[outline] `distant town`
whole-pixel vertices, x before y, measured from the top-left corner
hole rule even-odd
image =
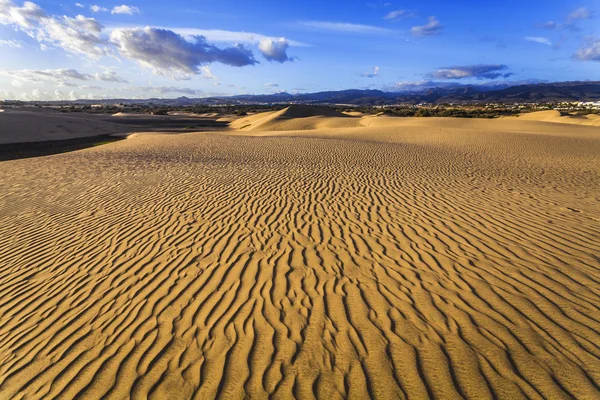
[[[547,110],[555,110],[564,114],[577,115],[600,114],[600,101],[577,102],[562,102],[540,103],[536,102],[494,103],[475,104],[471,103],[453,103],[433,104],[429,103],[407,104],[373,105],[333,104],[322,104],[340,111],[359,112],[366,114],[380,114],[405,117],[442,117],[477,118],[493,118]],[[155,99],[145,101],[134,101],[107,103],[94,103],[74,101],[64,102],[42,102],[0,101],[0,108],[20,108],[24,107],[51,108],[65,113],[80,112],[99,114],[132,113],[156,115],[167,115],[180,112],[192,114],[202,114],[211,113],[243,115],[273,110],[278,110],[293,104],[308,104],[295,102],[254,103],[248,102],[234,102],[230,104],[188,104],[184,105],[168,104],[162,104]]]

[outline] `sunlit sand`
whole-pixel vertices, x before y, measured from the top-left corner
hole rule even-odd
[[[554,112],[491,120],[427,118],[360,117],[314,107],[295,107],[237,119],[228,130],[180,134],[140,133],[118,142],[64,154],[0,162],[0,399],[41,398],[269,398],[462,398],[598,398],[600,379],[600,131],[598,118],[566,119]]]

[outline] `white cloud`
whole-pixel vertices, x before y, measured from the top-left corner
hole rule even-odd
[[[462,85],[461,83],[453,82],[446,82],[427,80],[422,80],[420,81],[403,81],[395,83],[391,89],[402,91],[418,91],[426,89],[439,88],[451,88],[458,87]]]
[[[193,41],[188,41],[178,34],[168,30],[146,27],[147,28],[117,29],[111,33],[111,41],[118,49],[122,56],[136,61],[141,65],[152,69],[156,74],[167,75],[182,79],[188,78],[192,75],[201,73],[200,67],[214,62],[218,62],[232,66],[239,66],[253,65],[257,63],[251,51],[240,44],[227,48],[222,49],[208,43],[204,37],[200,36],[193,37]]]
[[[288,47],[293,45],[302,46],[307,45],[282,38],[274,38],[252,33],[210,30],[206,31],[183,29],[178,32],[166,29],[152,28],[116,28],[108,32],[103,25],[95,19],[79,15],[73,17],[48,15],[38,4],[26,1],[22,6],[17,6],[10,0],[0,0],[0,25],[9,25],[37,40],[42,50],[60,48],[68,52],[95,59],[105,56],[117,58],[118,54],[135,61],[141,65],[152,69],[155,73],[185,79],[199,73],[210,79],[214,78],[209,69],[202,69],[209,64],[216,62],[238,67],[258,64],[252,51],[239,42],[256,44],[267,60],[281,62],[293,60],[287,54]],[[234,40],[235,44],[224,47],[217,47],[198,32],[204,32],[223,40]],[[133,14],[140,11],[135,7],[123,5],[114,8],[113,13]],[[14,41],[1,40],[0,45],[18,47],[19,43]],[[103,11],[101,6],[91,6],[93,10]]]
[[[279,40],[279,38],[262,35],[257,33],[221,30],[210,30],[191,28],[181,28],[163,27],[159,29],[169,30],[179,34],[187,38],[195,36],[203,36],[208,40],[212,42],[238,43],[242,43],[258,45],[262,39],[269,39],[275,41]],[[311,45],[301,42],[293,40],[289,40],[289,45],[292,47],[311,47]]]
[[[128,83],[129,82],[125,79],[117,75],[117,73],[113,71],[108,71],[101,74],[97,73],[93,75],[94,79],[97,80],[107,82],[109,82]]]
[[[45,92],[40,89],[37,88],[32,90],[31,99],[35,100],[39,100],[48,99],[50,96],[48,92]]]
[[[433,16],[429,17],[429,21],[426,25],[420,26],[416,26],[411,28],[411,33],[415,36],[431,36],[438,35],[443,27],[439,21]]]
[[[393,32],[392,30],[384,28],[368,25],[340,22],[318,21],[302,21],[297,24],[302,27],[310,28],[320,30],[344,33],[352,33],[375,34],[388,34]]]
[[[584,7],[581,7],[574,10],[568,14],[565,18],[565,23],[560,23],[553,21],[549,21],[537,26],[545,29],[556,30],[568,29],[571,30],[577,30],[577,22],[590,19],[594,17],[594,14],[588,9]]]
[[[600,37],[596,37],[598,38],[593,38],[589,39],[587,45],[575,53],[573,57],[578,60],[583,61],[593,61],[600,62]]]
[[[43,49],[49,46],[61,47],[67,51],[84,55],[93,58],[108,54],[107,41],[100,36],[103,26],[93,18],[87,18],[81,15],[74,17],[65,16],[59,17],[49,16],[36,4],[26,1],[21,8],[6,0],[0,0],[0,24],[11,25],[24,32],[39,42]]]
[[[379,66],[375,66],[373,69],[373,71],[369,73],[361,73],[360,75],[361,77],[372,78],[379,76],[380,68]]]
[[[25,82],[38,83],[46,81],[56,82],[60,82],[68,80],[77,80],[86,81],[91,79],[91,75],[81,73],[73,69],[38,70],[32,70],[24,69],[26,70],[0,71],[0,75],[8,76],[13,78],[19,82]]]
[[[109,11],[107,8],[99,6],[100,5],[91,5],[90,8],[92,12],[97,13],[101,12],[105,12]]]
[[[84,8],[85,6],[83,4],[79,3],[75,3],[75,6],[80,8]]]
[[[216,79],[217,77],[212,73],[211,69],[207,66],[203,66],[199,68],[199,69],[203,78],[208,79]]]
[[[287,52],[289,45],[289,41],[285,38],[282,37],[277,40],[273,40],[268,38],[263,38],[260,42],[258,47],[264,57],[269,61],[275,61],[281,63],[288,61],[293,61],[293,58],[288,57]]]
[[[22,46],[22,42],[14,40],[6,40],[0,39],[0,46],[6,46],[12,48],[21,48]]]
[[[567,15],[566,20],[567,23],[570,24],[574,23],[575,21],[588,19],[592,17],[592,14],[589,9],[588,9],[584,7],[580,7]]]
[[[279,87],[279,84],[275,83],[267,83],[263,86],[268,87]]]
[[[49,82],[65,86],[72,86],[66,81],[94,81],[92,80],[108,82],[128,82],[119,76],[114,72],[97,73],[93,75],[80,72],[74,69],[59,69],[33,70],[26,69],[22,70],[0,70],[0,75],[7,76],[13,78],[15,83],[18,82],[20,87],[22,82],[36,83]]]
[[[565,26],[562,24],[560,24],[554,21],[549,21],[547,22],[537,26],[544,29],[556,30],[554,29],[561,29]]]
[[[36,4],[31,2],[25,2],[22,7],[17,7],[9,0],[0,0],[0,24],[11,25],[15,25],[24,29],[29,29],[34,27],[38,24],[40,20],[47,17],[43,9]]]
[[[497,64],[487,65],[480,64],[476,65],[457,66],[442,68],[430,74],[431,77],[438,79],[460,79],[469,78],[494,80],[500,78],[507,78],[515,74],[508,72],[502,72],[507,70],[508,66],[501,64]]]
[[[553,46],[551,41],[547,38],[543,37],[525,37],[524,39],[531,42],[543,44],[549,46]]]
[[[47,18],[42,21],[42,28],[37,30],[35,37],[40,42],[60,47],[70,52],[77,53],[93,58],[98,58],[109,53],[107,49],[108,44],[105,39],[101,37],[101,32],[104,28],[99,22],[92,18],[87,18],[81,15],[79,15],[74,18],[64,16],[60,18]]]
[[[392,11],[387,14],[384,18],[386,20],[390,20],[404,18],[409,18],[414,17],[414,14],[408,11],[404,10],[395,10],[397,11]]]
[[[121,14],[130,15],[139,14],[140,12],[139,8],[137,7],[130,6],[126,5],[122,5],[120,6],[116,6],[111,10],[111,14]]]
[[[0,91],[0,99],[5,100],[13,100],[16,98],[14,93],[12,91],[4,89],[5,90]]]

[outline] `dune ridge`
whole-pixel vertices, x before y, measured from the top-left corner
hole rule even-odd
[[[347,128],[360,126],[360,119],[324,106],[296,105],[292,105],[279,111],[269,111],[241,118],[231,122],[230,128],[246,131],[261,131],[265,132],[272,131],[313,130],[325,128]]]
[[[583,125],[600,126],[600,116],[595,114],[591,114],[583,116],[562,115],[560,111],[554,110],[549,110],[547,111],[542,111],[523,114],[516,117],[522,120],[535,121],[542,121],[558,123]]]
[[[145,134],[105,146],[60,155],[0,163],[0,398],[323,398],[555,399],[596,398],[600,390],[600,134],[595,127],[528,121],[464,121],[441,119],[396,119],[374,126],[339,127],[338,120],[365,122],[360,118],[323,117],[281,118],[283,114],[247,117],[263,127],[315,126],[314,119],[335,127],[292,131],[238,130],[178,135]]]
[[[54,110],[35,109],[27,110],[18,110],[8,109],[0,115],[0,144],[36,142],[59,140],[106,135],[111,134],[122,133],[124,129],[120,127],[100,119],[100,117],[82,113],[65,114]]]

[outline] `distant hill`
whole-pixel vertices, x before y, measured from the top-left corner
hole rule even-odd
[[[449,88],[431,88],[418,91],[386,92],[379,90],[362,90],[356,89],[300,94],[280,93],[264,95],[246,95],[200,98],[181,97],[173,99],[162,99],[154,98],[142,100],[136,99],[79,100],[75,103],[96,104],[112,104],[116,103],[131,104],[148,104],[182,106],[198,104],[209,105],[234,104],[267,104],[282,103],[315,104],[378,105],[431,103],[435,104],[448,103],[504,103],[525,102],[600,101],[600,81],[576,81],[574,82],[542,83],[521,85],[504,87],[500,86],[491,87],[468,85]]]
[[[303,94],[280,93],[268,95],[249,95],[200,99],[200,103],[214,104],[238,102],[243,103],[272,103],[291,102],[313,104],[385,105],[404,103],[412,104],[425,103],[482,102],[501,102],[505,103],[520,102],[592,101],[600,101],[600,82],[563,82],[561,83],[546,83],[501,87],[462,86],[453,88],[437,88],[406,92],[386,92],[378,90],[352,90],[331,91]]]

